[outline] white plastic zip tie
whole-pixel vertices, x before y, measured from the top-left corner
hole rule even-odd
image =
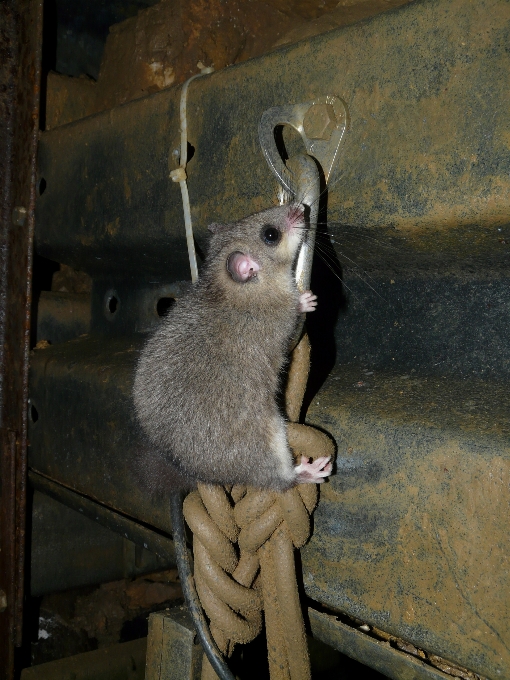
[[[186,168],[187,160],[187,93],[189,85],[194,79],[213,72],[215,70],[211,67],[202,67],[200,73],[189,78],[182,87],[180,103],[180,121],[181,143],[179,165],[180,167],[170,172],[170,178],[175,182],[179,182],[182,198],[188,253],[191,273],[191,277],[193,284],[198,278],[198,272],[191,217],[189,197],[187,182]]]

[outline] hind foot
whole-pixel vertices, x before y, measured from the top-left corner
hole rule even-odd
[[[317,296],[312,293],[312,291],[308,290],[301,294],[299,298],[299,312],[303,313],[315,311],[317,304]]]
[[[320,457],[310,463],[306,457],[302,456],[300,465],[295,468],[297,474],[296,479],[296,483],[323,483],[327,477],[332,473],[332,464],[330,461],[330,457]]]

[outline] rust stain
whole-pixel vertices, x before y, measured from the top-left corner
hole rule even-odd
[[[120,219],[118,217],[113,220],[114,221],[108,223],[105,228],[107,233],[111,236],[115,236],[118,232],[120,223]]]

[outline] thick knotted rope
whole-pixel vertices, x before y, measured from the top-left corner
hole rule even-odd
[[[220,650],[227,657],[231,655],[235,645],[250,642],[261,632],[263,608],[266,630],[270,675],[272,680],[310,680],[310,667],[295,570],[294,549],[304,546],[310,535],[310,516],[316,506],[318,494],[317,485],[303,484],[282,493],[239,486],[228,488],[199,484],[198,490],[188,495],[184,503],[184,515],[193,535],[196,586],[204,610],[210,620],[211,632]],[[287,438],[297,460],[303,455],[308,458],[334,455],[334,442],[322,432],[298,422],[309,370],[310,346],[306,334],[293,351],[286,393],[286,407],[289,420]],[[216,675],[204,654],[202,680],[214,680]]]

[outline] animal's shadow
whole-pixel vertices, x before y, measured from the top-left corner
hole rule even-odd
[[[303,401],[301,415],[304,416],[314,397],[320,389],[336,363],[337,351],[335,336],[335,330],[340,314],[347,311],[348,301],[342,281],[342,267],[330,239],[327,229],[327,192],[322,193],[319,209],[316,245],[314,254],[311,278],[311,289],[318,297],[318,306],[313,313],[307,315],[306,328],[311,343],[311,366],[307,385]]]

